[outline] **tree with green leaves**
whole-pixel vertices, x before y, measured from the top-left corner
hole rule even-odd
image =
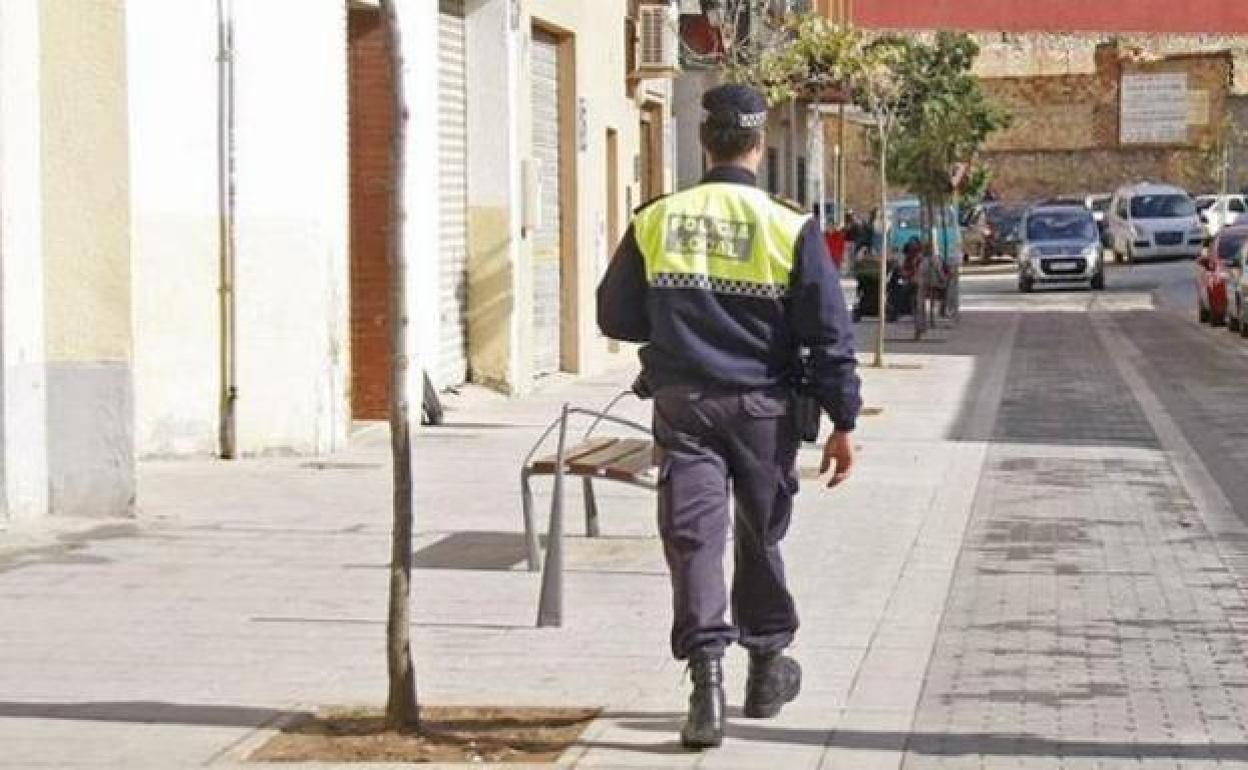
[[[970,165],[989,136],[1009,123],[1009,115],[988,99],[972,70],[980,48],[967,34],[941,31],[933,40],[913,43],[901,65],[907,69],[901,79],[912,92],[901,102],[904,106],[893,151],[886,156],[892,178],[920,197],[924,233],[940,232],[939,245],[925,239],[925,253],[929,258],[937,252],[947,263],[962,256],[947,254],[952,245],[944,241],[948,228],[947,213],[957,194],[953,184],[954,169],[961,165]],[[916,336],[921,336],[927,316],[916,306],[915,316]],[[925,296],[927,271],[920,271],[919,296]],[[956,291],[956,266],[955,275],[946,277],[946,292]]]
[[[773,104],[836,87],[849,92],[854,103],[870,117],[880,184],[880,293],[881,317],[873,365],[884,366],[885,289],[889,251],[888,191],[891,183],[906,186],[921,198],[928,213],[924,220],[930,229],[933,209],[943,212],[955,196],[951,178],[957,164],[973,164],[976,155],[991,133],[1008,125],[1009,116],[988,99],[972,70],[980,49],[969,35],[942,31],[930,40],[893,34],[871,35],[811,15],[791,21],[781,44],[773,46],[749,63],[730,72],[735,79],[762,87]]]

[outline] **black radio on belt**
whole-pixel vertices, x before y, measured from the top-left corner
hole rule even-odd
[[[808,442],[816,442],[819,438],[822,409],[817,399],[812,394],[814,380],[813,375],[813,361],[809,350],[804,348],[799,353],[794,386],[795,394],[795,416],[799,434],[802,440]]]

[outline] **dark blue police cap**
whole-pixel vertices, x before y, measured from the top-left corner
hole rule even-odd
[[[765,97],[756,89],[746,85],[728,84],[715,87],[705,92],[702,99],[702,105],[705,111],[705,123],[721,127],[733,127],[743,129],[762,129],[766,124],[768,107]]]

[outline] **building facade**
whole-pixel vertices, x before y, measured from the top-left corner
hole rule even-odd
[[[354,420],[384,418],[389,386],[390,277],[385,259],[392,183],[391,140],[401,125],[407,144],[405,219],[410,346],[422,371],[439,390],[473,380],[513,394],[528,391],[548,373],[595,373],[630,354],[597,335],[592,292],[633,206],[670,188],[673,179],[670,82],[637,77],[627,31],[636,10],[628,0],[572,3],[556,0],[399,0],[408,121],[398,122],[389,97],[393,76],[375,0],[282,0],[266,3],[219,0],[8,0],[0,5],[0,519],[47,514],[114,516],[134,511],[136,460],[161,457],[330,452],[344,445]]]

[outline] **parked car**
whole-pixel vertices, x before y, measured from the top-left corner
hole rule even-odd
[[[1243,195],[1233,194],[1231,195],[1205,195],[1199,196],[1195,199],[1198,215],[1205,228],[1207,238],[1214,238],[1222,228],[1234,224],[1244,217],[1248,215],[1248,199]]]
[[[1185,191],[1173,186],[1146,183],[1121,187],[1116,193],[1106,214],[1107,243],[1118,261],[1168,257],[1199,257],[1203,251],[1205,236],[1204,228],[1197,215],[1195,202]]]
[[[888,209],[890,228],[889,241],[891,254],[900,255],[906,243],[912,238],[917,238],[921,241],[925,240],[922,230],[920,201],[914,197],[905,197],[889,202]],[[930,236],[936,252],[947,262],[962,259],[964,252],[957,208],[951,205],[946,207],[943,218],[938,208],[935,213],[938,221],[933,224]]]
[[[1092,214],[1083,205],[1062,205],[1058,206],[1036,206],[1027,211],[1020,226],[1022,237],[1019,253],[1018,287],[1021,292],[1031,292],[1036,284],[1079,283],[1086,282],[1093,290],[1102,290],[1106,286],[1101,244]]]
[[[1017,229],[1026,207],[1021,205],[998,202],[989,202],[978,207],[971,213],[968,223],[963,229],[963,243],[966,254],[971,258],[977,257],[986,262],[998,257],[1007,257],[1016,258],[1018,245]]]
[[[1222,228],[1206,253],[1196,261],[1195,273],[1199,320],[1213,325],[1232,324],[1237,328],[1240,312],[1237,302],[1232,300],[1232,273],[1240,258],[1240,253],[1248,241],[1248,223],[1241,225],[1233,225]],[[1237,305],[1232,310],[1231,304]]]
[[[1228,326],[1234,331],[1238,331],[1242,337],[1248,338],[1248,279],[1248,240],[1240,247],[1232,264],[1228,281],[1228,308],[1227,312]]]
[[[1109,202],[1113,201],[1113,196],[1106,192],[1097,192],[1085,198],[1087,209],[1092,212],[1092,217],[1096,222],[1097,231],[1101,234],[1101,241],[1104,242],[1104,233],[1106,233],[1106,225],[1104,225],[1104,212],[1109,211]]]

